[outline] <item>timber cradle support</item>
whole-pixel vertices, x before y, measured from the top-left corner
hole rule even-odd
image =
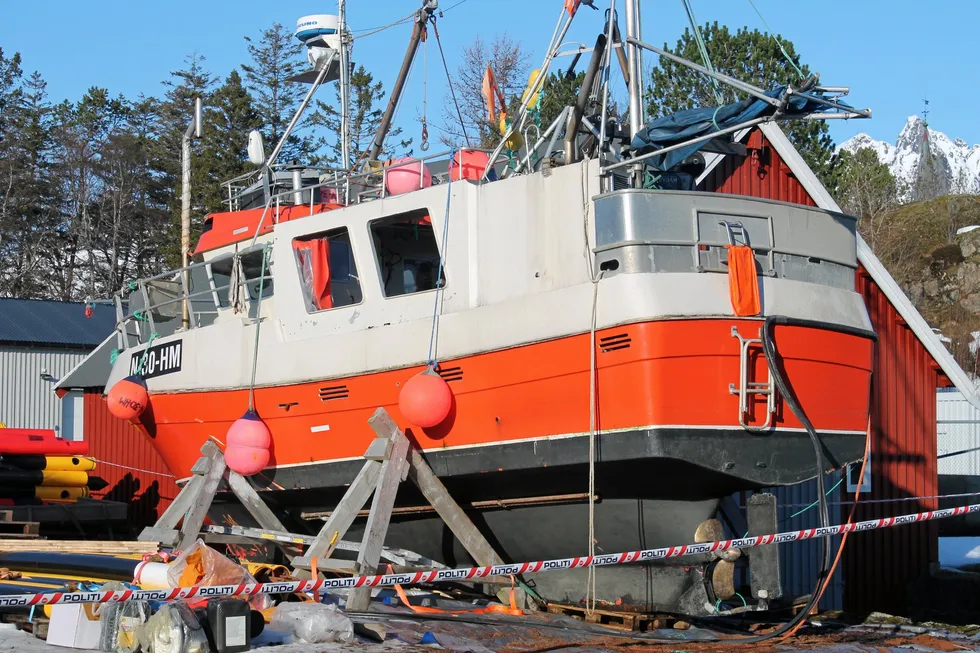
[[[503,564],[502,559],[452,497],[418,451],[382,407],[367,421],[377,436],[365,450],[363,466],[316,536],[312,538],[289,533],[247,480],[227,467],[221,450],[210,440],[201,447],[202,456],[192,468],[193,476],[153,527],[146,527],[138,538],[178,550],[188,546],[200,536],[204,520],[222,480],[258,524],[259,529],[208,527],[211,532],[225,533],[232,531],[236,536],[271,542],[280,548],[295,570],[307,573],[314,567],[320,570],[338,566],[359,575],[378,573],[382,558],[399,565],[410,563],[436,569],[443,566],[416,554],[400,549],[387,549],[384,545],[399,485],[408,478],[413,482],[479,566]],[[343,538],[372,494],[373,498],[361,543],[347,542]],[[354,589],[347,602],[347,610],[362,611],[369,608],[370,587]],[[525,591],[508,587],[496,592],[501,601],[508,603],[512,592],[519,608],[527,604]],[[336,550],[357,551],[356,561],[331,559]]]

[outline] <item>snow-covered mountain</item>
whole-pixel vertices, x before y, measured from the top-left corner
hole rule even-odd
[[[943,191],[959,194],[964,193],[980,194],[980,144],[971,146],[961,139],[951,139],[944,133],[928,127],[928,136],[938,175],[939,188]],[[905,191],[904,195],[908,198],[914,185],[919,165],[920,150],[926,123],[918,116],[910,116],[895,144],[877,140],[864,133],[855,136],[841,144],[839,149],[852,152],[865,147],[871,148],[878,154],[879,160],[886,164]]]

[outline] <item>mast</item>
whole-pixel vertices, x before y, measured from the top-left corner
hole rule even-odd
[[[341,147],[341,163],[344,170],[349,170],[351,166],[350,155],[350,124],[349,98],[350,76],[348,42],[345,15],[346,0],[338,0],[338,31],[340,39],[340,50],[339,54],[340,70],[341,131],[340,135]]]
[[[639,0],[625,0],[625,28],[627,39],[625,44],[628,64],[629,78],[628,90],[629,98],[630,134],[633,138],[642,127],[644,122],[643,99],[643,89],[640,48],[629,39],[642,40],[640,29],[640,11]]]
[[[426,28],[426,23],[438,7],[438,0],[423,0],[423,5],[416,15],[411,38],[397,79],[393,88],[387,108],[375,136],[368,156],[369,160],[377,160],[381,153],[384,141],[389,129],[417,50]]]

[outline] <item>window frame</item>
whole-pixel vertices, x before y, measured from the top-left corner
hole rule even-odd
[[[353,231],[349,225],[337,225],[330,228],[289,238],[289,247],[291,251],[295,270],[300,287],[300,293],[306,313],[312,315],[354,307],[361,306],[365,301],[363,281],[358,273],[358,254],[354,244]],[[332,306],[327,308],[311,309],[307,299],[306,283],[294,243],[299,242],[306,242],[322,238],[329,234],[343,231],[346,235],[346,243],[348,247],[348,263],[349,269],[348,278],[357,283],[360,297],[359,301],[337,306]],[[333,271],[331,267],[329,281],[332,283],[336,281],[333,277]],[[327,238],[328,257],[331,240]]]
[[[446,289],[449,285],[444,253],[441,249],[434,223],[432,211],[427,208],[418,208],[378,218],[367,222],[367,231],[382,297],[385,301],[415,296]],[[377,224],[403,217],[408,218],[417,216],[422,215],[429,217],[432,230],[433,239],[439,262],[433,274],[437,274],[441,269],[442,285],[438,284],[438,279],[435,287],[425,290],[419,290],[393,295],[387,295],[384,272],[381,259],[378,252],[374,229]]]

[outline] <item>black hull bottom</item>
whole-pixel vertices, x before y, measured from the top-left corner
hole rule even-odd
[[[737,491],[798,483],[815,475],[813,447],[805,433],[751,434],[738,430],[656,429],[602,435],[597,449],[595,527],[596,553],[615,553],[691,543],[699,523],[715,516],[721,498]],[[538,504],[466,510],[475,524],[507,563],[585,556],[588,552],[588,441],[585,436],[487,447],[429,452],[425,457],[456,501],[465,506],[473,502],[539,498]],[[700,615],[714,608],[705,587],[705,568],[712,558],[684,559],[648,564],[596,568],[597,599],[611,604],[619,603],[647,610],[669,610]],[[362,460],[277,469],[273,481],[282,488],[260,493],[293,532],[315,534],[322,523],[303,512],[331,510],[363,464]],[[408,549],[456,568],[475,564],[433,511],[394,514],[386,542],[391,546]],[[580,603],[585,597],[587,569],[545,572],[528,578],[540,595],[552,602]],[[864,449],[863,434],[825,434],[824,443],[839,463],[855,461]],[[254,525],[238,502],[216,505],[210,516],[220,523]],[[426,506],[426,501],[410,481],[399,486],[396,507]],[[360,541],[364,520],[358,520],[343,539]],[[550,502],[546,497],[578,495],[576,502]]]

